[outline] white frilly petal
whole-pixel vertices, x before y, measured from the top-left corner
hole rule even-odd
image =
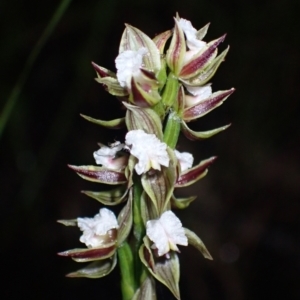
[[[115,61],[117,70],[117,78],[119,82],[122,87],[126,87],[131,90],[131,81],[132,77],[138,76],[140,73],[140,69],[143,65],[143,57],[148,51],[146,48],[142,47],[136,51],[132,50],[127,50],[123,52],[118,55]]]
[[[86,246],[92,248],[97,247],[101,245],[103,240],[103,236],[110,230],[115,228],[116,230],[119,226],[118,225],[117,219],[113,212],[105,208],[101,208],[98,214],[93,217],[95,218],[77,218],[77,222],[78,226],[83,233],[80,239],[81,242],[86,244]]]
[[[174,150],[174,152],[180,164],[181,169],[181,173],[182,172],[192,167],[194,159],[192,154],[187,152],[179,152],[178,150]]]
[[[158,255],[161,256],[167,254],[171,250],[178,251],[177,245],[181,245],[186,246],[188,245],[188,241],[183,228],[181,222],[177,216],[171,211],[165,211],[159,219],[147,221],[146,228],[146,233],[150,240],[154,243],[154,247],[158,250]]]
[[[96,164],[101,165],[106,168],[115,170],[122,169],[124,168],[127,162],[127,156],[121,156],[117,158],[116,159],[116,154],[123,149],[125,145],[120,143],[121,142],[116,142],[109,147],[102,145],[101,144],[101,148],[93,153],[94,159],[95,157]]]
[[[185,95],[185,105],[186,107],[190,107],[197,104],[206,99],[212,95],[212,89],[210,84],[199,87],[187,86],[186,87],[187,91],[193,95]]]
[[[125,140],[126,145],[132,155],[138,158],[138,162],[135,166],[135,170],[139,175],[148,171],[152,168],[152,169],[161,170],[161,165],[168,167],[169,165],[169,157],[167,151],[167,145],[159,140],[154,134],[148,134],[141,130],[132,130],[127,133]]]
[[[178,23],[179,23],[179,25],[185,34],[186,38],[187,45],[190,50],[195,50],[199,51],[206,46],[206,42],[202,41],[197,38],[197,30],[192,26],[191,22],[185,19],[181,18],[180,19]]]

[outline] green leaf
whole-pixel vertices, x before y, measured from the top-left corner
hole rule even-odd
[[[118,233],[117,241],[117,245],[121,245],[127,238],[131,230],[133,221],[132,202],[132,188],[129,193],[129,196],[126,204],[121,211],[118,216],[118,222],[119,226]]]
[[[146,236],[144,239],[144,243],[141,247],[139,252],[140,258],[143,263],[147,268],[150,273],[159,281],[169,288],[170,291],[172,292],[176,299],[180,299],[179,282],[180,273],[179,264],[179,260],[177,255],[174,251],[169,253],[170,257],[166,259],[166,256],[160,257],[155,257],[152,252],[149,239]]]
[[[171,204],[172,208],[183,209],[187,208],[190,204],[192,202],[197,198],[197,196],[193,196],[185,198],[175,198],[174,194],[171,199]]]
[[[118,171],[107,169],[103,167],[91,166],[78,166],[68,165],[71,169],[75,171],[79,176],[86,180],[94,182],[107,184],[112,185],[116,185],[125,183],[127,181],[125,175],[126,174],[122,171]]]
[[[140,129],[145,131],[146,133],[151,134],[155,134],[161,141],[163,137],[161,121],[159,117],[156,113],[156,112],[149,108],[143,108],[131,105],[123,102],[127,109],[126,118],[126,125],[128,129],[128,131],[132,130],[136,130]]]
[[[204,257],[205,258],[211,260],[213,259],[206,247],[200,238],[193,232],[186,228],[184,228],[185,234],[188,239],[188,244],[192,245],[193,246],[201,252]]]
[[[155,300],[157,299],[156,294],[155,283],[152,277],[150,276],[148,276],[144,281],[141,286],[136,292],[132,300]]]
[[[212,130],[200,132],[197,132],[190,129],[184,121],[181,123],[181,127],[182,131],[187,138],[194,141],[197,140],[201,140],[209,138],[225,130],[232,125],[230,124],[226,125]]]
[[[82,191],[82,193],[96,200],[105,205],[112,206],[112,205],[116,205],[126,200],[127,195],[128,193],[128,189],[123,186],[122,186],[109,191],[100,192],[88,191]]]
[[[80,114],[83,118],[95,124],[100,125],[107,128],[112,129],[119,129],[124,127],[125,125],[125,118],[121,118],[108,121],[96,119],[93,118],[82,114]]]
[[[112,257],[100,261],[96,261],[89,264],[85,267],[75,272],[70,273],[65,276],[73,278],[79,277],[92,278],[92,279],[99,278],[103,277],[107,275],[115,268],[117,261],[116,255],[115,253]]]

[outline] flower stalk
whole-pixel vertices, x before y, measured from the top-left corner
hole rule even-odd
[[[226,129],[229,125],[207,131],[197,132],[189,128],[188,123],[194,121],[210,112],[219,106],[233,93],[234,89],[213,92],[209,82],[228,52],[228,48],[218,56],[218,46],[225,40],[225,35],[208,43],[203,40],[208,28],[208,24],[197,31],[189,21],[181,18],[177,14],[173,30],[165,31],[152,39],[138,29],[127,24],[121,39],[118,55],[116,59],[116,73],[92,63],[97,75],[96,81],[102,85],[109,93],[118,98],[119,102],[126,110],[125,117],[114,120],[99,120],[85,115],[81,116],[95,124],[111,129],[126,127],[127,132],[123,140],[108,145],[99,144],[100,148],[93,154],[97,166],[68,166],[84,179],[114,186],[110,191],[83,191],[84,194],[96,200],[105,206],[123,205],[118,217],[107,208],[102,208],[94,218],[81,218],[58,221],[67,226],[77,226],[84,232],[80,239],[87,247],[60,252],[59,255],[70,257],[79,262],[92,262],[85,267],[66,276],[73,277],[99,278],[108,275],[119,263],[121,278],[121,290],[124,300],[156,300],[155,279],[168,287],[176,299],[180,299],[179,282],[180,275],[179,258],[180,247],[190,245],[199,250],[206,259],[213,259],[200,238],[191,230],[184,228],[175,210],[187,208],[197,197],[176,198],[176,190],[193,184],[204,177],[216,157],[205,159],[193,166],[194,160],[192,153],[177,151],[178,139],[181,131],[189,140],[199,140],[208,138]],[[164,48],[170,39],[169,49]]]

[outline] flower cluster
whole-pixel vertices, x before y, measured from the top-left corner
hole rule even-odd
[[[213,92],[210,81],[228,52],[228,48],[218,55],[218,45],[225,40],[225,35],[210,42],[203,41],[207,31],[208,25],[197,31],[189,21],[176,15],[174,29],[163,32],[152,39],[135,27],[127,24],[122,37],[116,62],[116,73],[92,63],[97,75],[96,81],[103,85],[108,92],[117,97],[126,110],[125,117],[118,119],[106,121],[82,115],[87,120],[110,129],[127,128],[127,133],[123,141],[117,141],[107,146],[99,143],[100,149],[93,153],[97,166],[70,166],[78,175],[87,180],[115,186],[112,190],[103,192],[86,191],[82,192],[106,206],[124,204],[117,218],[114,213],[106,208],[102,208],[94,218],[82,218],[58,221],[65,225],[78,226],[83,233],[79,240],[88,247],[61,252],[60,255],[70,257],[79,262],[92,262],[84,268],[69,274],[70,277],[82,277],[97,278],[105,276],[111,272],[116,265],[117,259],[121,260],[121,274],[128,274],[132,271],[132,278],[126,278],[127,288],[121,287],[126,299],[151,299],[155,288],[154,278],[166,285],[178,300],[180,296],[178,285],[179,275],[178,246],[194,245],[207,259],[212,259],[204,244],[196,234],[184,227],[172,210],[187,208],[196,197],[176,198],[174,194],[176,189],[191,185],[206,175],[208,166],[214,161],[215,157],[208,158],[193,166],[194,161],[193,154],[186,152],[180,152],[176,149],[180,130],[189,140],[199,140],[208,138],[226,129],[229,125],[206,131],[196,132],[189,128],[188,123],[205,115],[220,105],[233,93],[234,89]],[[170,38],[170,48],[165,51],[165,45]],[[138,256],[140,260],[136,261],[127,258]],[[133,283],[128,289],[129,282]]]

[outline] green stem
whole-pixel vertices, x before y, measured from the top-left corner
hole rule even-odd
[[[11,114],[19,96],[21,92],[32,67],[41,50],[49,37],[52,33],[58,23],[71,2],[73,0],[62,0],[52,17],[46,28],[30,54],[21,73],[20,74],[14,87],[9,97],[4,106],[3,110],[1,114],[0,123],[0,139],[3,132],[7,122]]]
[[[161,101],[166,109],[172,107],[177,98],[179,88],[179,84],[178,79],[174,74],[170,72],[167,79],[166,84],[164,88]]]
[[[144,235],[145,235],[145,229],[143,221],[141,215],[141,197],[143,190],[140,180],[140,178],[136,177],[134,181],[135,183],[133,187],[133,211],[134,233],[135,240],[134,249],[134,253],[135,275],[136,281],[138,284],[141,282],[141,278],[143,271],[143,265],[140,260],[139,255],[139,250],[142,244]]]
[[[170,148],[175,149],[177,142],[179,137],[181,124],[181,120],[180,118],[175,111],[171,111],[169,114],[166,126],[164,132],[164,137],[163,139],[164,141]]]
[[[133,254],[130,247],[128,243],[124,242],[118,249],[118,257],[121,274],[121,286],[122,296],[123,300],[131,300],[133,297],[137,288],[138,288],[135,280],[134,273],[134,261]]]

